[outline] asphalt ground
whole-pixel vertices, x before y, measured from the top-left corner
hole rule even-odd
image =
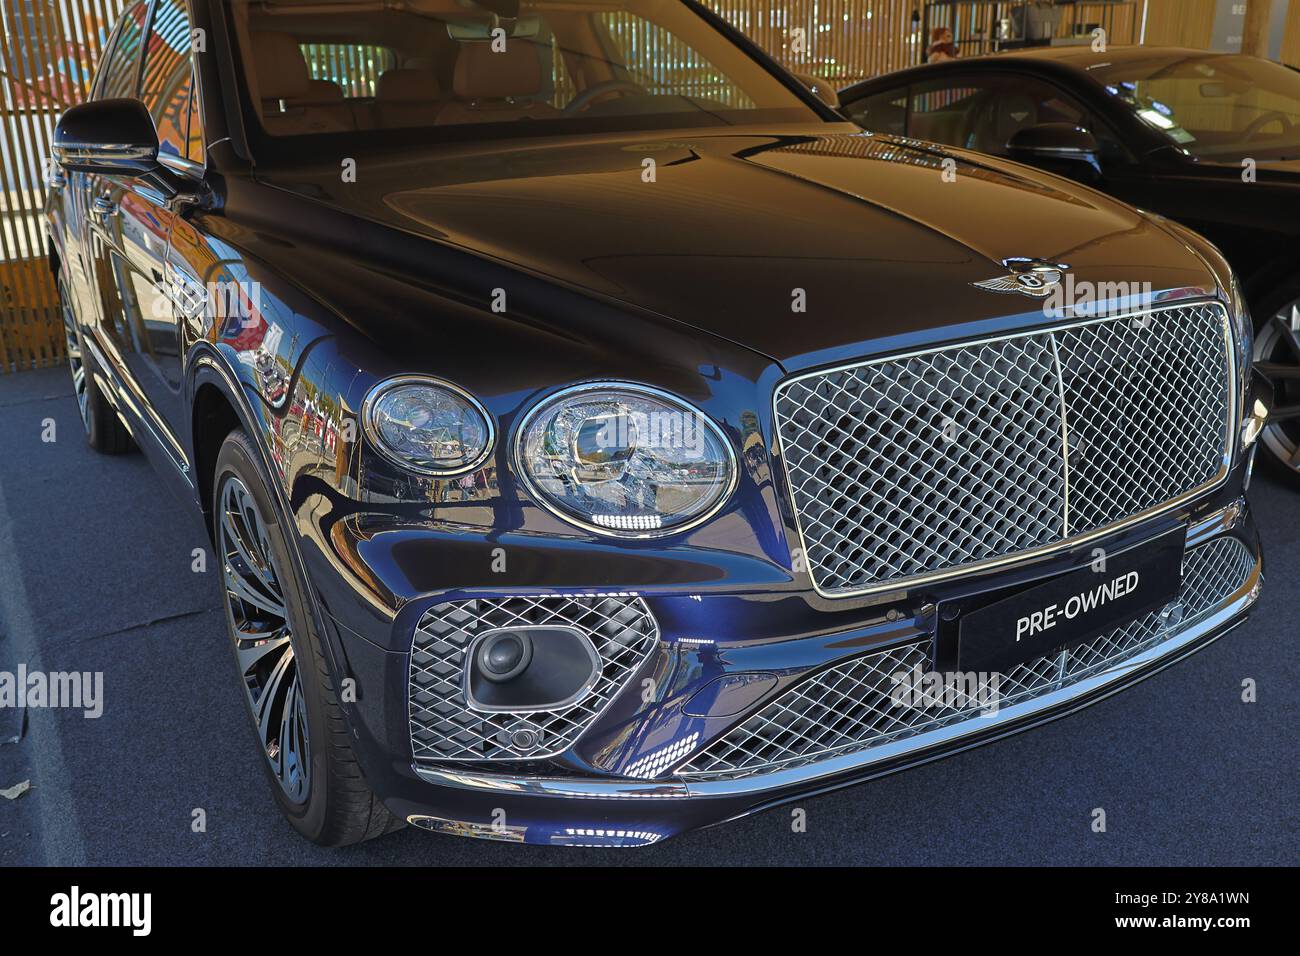
[[[1208,865],[1295,864],[1297,857],[1298,782],[1300,561],[1300,490],[1261,472],[1249,493],[1266,542],[1265,593],[1248,623],[1203,651],[1119,695],[1053,724],[884,779],[802,802],[807,828],[796,833],[788,806],[638,850],[591,850],[513,846],[405,830],[361,846],[331,851],[304,842],[279,816],[261,769],[224,632],[216,571],[192,571],[192,550],[206,546],[202,533],[139,455],[102,458],[85,444],[65,370],[0,375],[0,671],[102,671],[103,716],[62,709],[0,709],[0,792],[28,780],[31,789],[18,799],[0,798],[0,865],[80,865],[648,864],[657,865]],[[1257,702],[1242,702],[1242,685],[1248,677],[1257,683]],[[1106,832],[1092,828],[1097,808],[1105,810]],[[202,833],[191,827],[196,808],[207,818]]]

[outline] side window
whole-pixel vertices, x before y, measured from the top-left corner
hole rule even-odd
[[[146,7],[145,3],[138,3],[124,13],[112,47],[101,68],[96,95],[96,99],[135,98],[138,91],[138,80]]]
[[[312,82],[319,84],[328,83],[341,89],[343,98],[375,98],[380,74],[396,68],[396,55],[385,47],[361,44],[315,43],[300,43],[299,48],[307,64]]]
[[[1016,133],[1027,127],[1048,123],[1068,123],[1089,129],[1098,140],[1103,158],[1117,158],[1128,154],[1108,129],[1073,98],[1048,81],[1016,74],[949,76],[942,80],[916,85],[912,88],[909,136],[1002,157],[1008,156],[1007,144]]]
[[[908,136],[948,146],[964,148],[979,148],[972,146],[971,129],[988,102],[991,90],[984,80],[967,76],[949,74],[943,78],[915,84],[910,89]]]
[[[906,134],[907,104],[907,87],[874,94],[853,102],[847,106],[848,117],[858,125],[869,131],[902,136]]]
[[[140,97],[152,115],[158,132],[160,155],[185,158],[188,150],[188,129],[192,67],[190,25],[184,0],[159,0],[155,10],[150,32]]]

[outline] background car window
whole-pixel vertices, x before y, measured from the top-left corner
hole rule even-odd
[[[848,105],[847,110],[850,119],[867,130],[896,135],[906,135],[907,103],[907,88],[886,91],[869,96]]]
[[[1300,72],[1265,60],[1229,55],[1183,55],[1176,59],[1166,56],[1099,67],[1092,73],[1143,122],[1198,158],[1235,161],[1247,155],[1259,160],[1286,160],[1300,157]]]
[[[368,44],[301,43],[299,47],[308,67],[313,84],[329,83],[338,88],[345,99],[375,98],[380,75],[397,67],[396,56],[390,48]]]
[[[113,47],[105,63],[96,96],[98,99],[133,98],[137,95],[144,22],[146,9],[144,4],[138,4],[123,14]]]
[[[190,26],[184,0],[159,0],[155,10],[149,38],[140,97],[152,115],[158,132],[160,154],[184,158],[187,151],[187,134],[192,64]]]
[[[944,79],[914,85],[910,90],[909,117],[907,135],[914,138],[956,147],[969,147],[969,131],[975,112],[986,97],[988,90],[965,81]]]
[[[1040,124],[1067,123],[1088,129],[1098,140],[1103,157],[1112,158],[1126,154],[1108,129],[1076,100],[1051,83],[1019,74],[989,74],[947,78],[914,85],[911,90],[911,113],[908,128],[908,136],[1003,157],[1008,155],[1007,143],[1020,130]]]

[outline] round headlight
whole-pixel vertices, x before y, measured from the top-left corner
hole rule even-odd
[[[465,392],[444,382],[417,376],[406,376],[381,382],[369,393],[363,409],[363,419],[368,437],[381,453],[403,467],[425,474],[443,476],[469,471],[481,463],[490,455],[494,434],[490,417],[482,405]]]
[[[634,537],[650,537],[677,532],[702,521],[719,509],[736,485],[737,467],[733,449],[717,425],[705,414],[673,396],[648,387],[622,384],[583,385],[557,394],[533,409],[523,420],[516,438],[517,465],[525,483],[542,504],[572,523],[601,533]]]

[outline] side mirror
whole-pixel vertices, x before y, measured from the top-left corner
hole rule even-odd
[[[1100,147],[1095,137],[1087,129],[1067,123],[1048,123],[1026,127],[1013,134],[1006,146],[1011,159],[1074,178],[1095,181],[1101,177],[1102,171],[1098,155]]]
[[[158,137],[152,117],[143,103],[134,99],[109,99],[85,103],[68,109],[59,120],[55,131],[52,152],[55,159],[67,170],[99,174],[143,175],[158,170]]]
[[[841,104],[837,92],[825,81],[811,74],[795,73],[794,76],[814,94],[819,100],[832,109],[839,110]]]

